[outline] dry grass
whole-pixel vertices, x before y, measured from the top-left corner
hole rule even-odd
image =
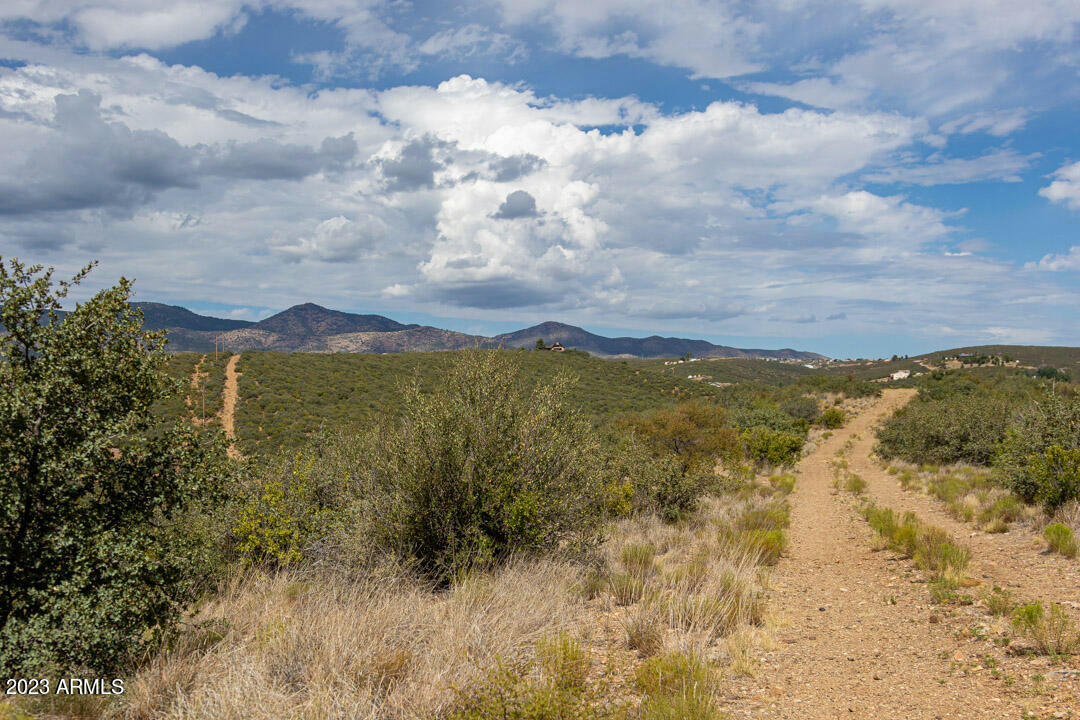
[[[447,591],[425,586],[397,568],[374,570],[363,576],[283,570],[271,575],[254,572],[236,578],[198,612],[195,625],[169,651],[152,659],[127,686],[127,691],[108,711],[109,716],[143,720],[321,718],[425,718],[454,715],[465,692],[490,685],[498,667],[544,666],[543,652],[553,638],[581,637],[581,631],[602,632],[601,616],[614,612],[622,619],[613,626],[634,665],[666,653],[681,653],[726,662],[734,672],[752,673],[754,648],[765,643],[764,563],[778,555],[787,514],[784,499],[793,482],[785,477],[732,497],[704,498],[698,513],[675,526],[647,516],[613,523],[595,564],[583,565],[550,561],[515,562],[498,570],[461,577]],[[638,694],[630,684],[611,691],[659,717],[664,701]],[[769,533],[780,535],[774,546],[763,547],[760,538]]]
[[[544,636],[563,629],[580,612],[581,603],[571,589],[580,571],[569,565],[542,562],[514,565],[494,575],[478,575],[462,580],[450,592],[436,593],[392,572],[353,581],[322,576],[316,580],[283,571],[271,577],[250,576],[237,579],[200,617],[220,624],[224,636],[209,647],[197,637],[187,636],[173,652],[159,657],[139,674],[124,695],[123,715],[134,718],[403,718],[426,717],[445,711],[453,697],[452,687],[475,680],[500,657],[512,657]]]
[[[1007,532],[1013,523],[1022,522],[1038,524],[1041,513],[1037,508],[1027,506],[1012,493],[995,482],[991,471],[985,468],[963,465],[940,466],[927,464],[919,465],[897,462],[886,468],[889,473],[897,476],[903,489],[924,492],[942,501],[955,519],[976,524],[985,532],[996,533]]]
[[[1043,531],[1043,536],[1052,550],[1068,558],[1075,558],[1080,550],[1080,546],[1071,528],[1063,523],[1055,522],[1046,526]]]
[[[1075,533],[1080,534],[1080,501],[1075,499],[1065,503],[1058,508],[1051,520],[1062,524],[1072,529]]]
[[[657,654],[664,648],[665,628],[664,620],[652,606],[641,606],[630,612],[623,622],[623,626],[626,634],[626,643],[628,648],[636,651],[644,657],[649,657]]]
[[[944,590],[953,590],[961,584],[971,557],[970,549],[958,544],[944,529],[925,524],[910,512],[899,515],[889,508],[881,508],[868,504],[862,510],[862,514],[883,543],[888,547],[914,560],[916,566],[928,573],[932,581],[936,581]]]

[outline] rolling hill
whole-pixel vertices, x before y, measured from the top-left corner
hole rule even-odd
[[[919,359],[937,362],[944,357],[955,357],[962,354],[1003,357],[1008,356],[1021,364],[1034,367],[1051,366],[1063,369],[1076,369],[1080,361],[1080,348],[1063,346],[999,345],[982,345],[957,348],[929,353],[919,356]]]
[[[134,302],[130,304],[136,308],[142,310],[144,318],[144,327],[151,330],[176,328],[196,331],[227,331],[247,327],[253,325],[252,321],[225,319],[201,315],[182,307],[153,302]]]
[[[623,337],[609,338],[591,333],[579,327],[548,321],[535,326],[514,332],[494,336],[494,340],[506,347],[534,347],[538,338],[550,343],[556,340],[567,347],[581,349],[596,355],[651,358],[684,356],[688,352],[696,357],[776,358],[781,359],[823,359],[821,355],[789,349],[774,350],[754,349],[743,349],[717,345],[701,340],[653,336],[643,338]]]

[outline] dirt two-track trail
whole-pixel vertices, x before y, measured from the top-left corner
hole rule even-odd
[[[238,353],[231,356],[226,366],[222,403],[222,426],[229,443],[227,452],[230,458],[240,459],[241,455],[236,446],[235,425],[235,414],[238,397],[238,376],[237,365],[241,355]]]
[[[931,604],[928,589],[910,563],[890,551],[874,551],[873,534],[848,494],[835,491],[829,460],[855,436],[847,455],[853,469],[868,481],[867,497],[886,507],[914,511],[925,521],[945,528],[972,549],[973,559],[968,574],[981,583],[968,591],[977,597],[982,588],[995,584],[1012,587],[1019,599],[1065,602],[1080,600],[1080,562],[1044,555],[1029,528],[998,536],[975,532],[974,526],[951,521],[934,499],[902,490],[895,479],[870,460],[876,423],[912,398],[914,390],[891,389],[801,461],[792,502],[789,548],[771,576],[770,605],[779,616],[775,649],[765,653],[756,676],[734,680],[724,711],[735,718],[1080,718],[1080,673],[1075,673],[1076,661],[1052,665],[1044,658],[1007,658],[1014,680],[988,656],[989,638],[971,636],[970,627],[988,626],[995,621],[978,606],[947,608]],[[1030,683],[1029,676],[1055,678]]]

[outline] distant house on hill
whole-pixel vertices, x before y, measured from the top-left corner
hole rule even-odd
[[[546,346],[546,349],[551,351],[558,352],[564,352],[565,348],[560,342],[556,341],[549,346]]]
[[[911,376],[910,370],[900,370],[895,372],[890,375],[890,379],[895,380],[899,380],[906,379]]]

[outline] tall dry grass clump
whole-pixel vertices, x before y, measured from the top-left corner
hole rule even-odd
[[[360,578],[324,575],[314,576],[287,570],[269,576],[254,572],[237,579],[198,615],[205,629],[187,633],[173,649],[157,657],[130,683],[116,714],[125,718],[273,720],[280,718],[430,718],[446,712],[454,700],[453,688],[470,684],[496,664],[496,658],[515,658],[543,636],[563,630],[581,613],[581,602],[571,590],[580,572],[570,564],[545,561],[514,562],[495,573],[477,573],[460,578],[449,591],[436,592],[395,569]]]

